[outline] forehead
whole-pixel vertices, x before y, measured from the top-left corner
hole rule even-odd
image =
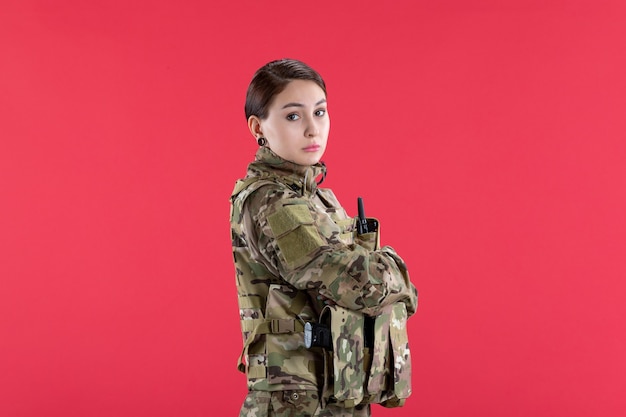
[[[273,105],[272,107],[280,106],[281,108],[284,104],[291,103],[296,103],[304,105],[313,105],[326,98],[324,92],[314,81],[308,80],[291,80],[280,93],[275,96]]]

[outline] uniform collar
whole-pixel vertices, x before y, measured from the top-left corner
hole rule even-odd
[[[303,195],[307,192],[314,192],[319,184],[324,180],[326,173],[326,167],[324,163],[320,162],[312,166],[300,165],[282,158],[267,147],[263,146],[256,151],[255,161],[248,166],[249,175],[262,176],[277,176],[283,182],[295,191],[299,192]],[[318,183],[317,179],[321,174],[323,176]]]

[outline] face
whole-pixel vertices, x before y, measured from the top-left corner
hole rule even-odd
[[[275,96],[269,108],[267,119],[261,119],[251,116],[249,123],[250,128],[255,137],[264,136],[267,140],[267,145],[275,153],[282,158],[300,165],[312,165],[318,163],[325,150],[330,127],[330,120],[327,111],[326,97],[323,90],[314,82],[309,80],[292,80],[281,93]]]

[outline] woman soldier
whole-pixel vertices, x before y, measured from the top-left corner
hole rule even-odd
[[[385,396],[369,397],[373,379],[367,368],[372,365],[372,355],[356,354],[363,351],[363,326],[331,333],[331,345],[324,348],[305,343],[305,326],[318,324],[325,308],[357,317],[386,317],[377,326],[390,329],[389,307],[401,305],[405,320],[417,309],[417,292],[409,279],[405,264],[390,246],[378,248],[378,232],[357,234],[354,219],[348,217],[331,190],[318,187],[326,175],[326,167],[320,160],[325,151],[330,127],[325,83],[317,72],[299,60],[284,59],[268,63],[256,72],[247,91],[245,111],[249,129],[259,146],[255,160],[249,164],[246,177],[237,182],[231,198],[231,230],[244,349],[239,359],[239,369],[246,373],[249,391],[239,416],[370,416],[370,402],[384,402]],[[348,359],[357,357],[359,362],[349,374],[345,368],[332,370],[333,350],[338,351],[340,337],[345,338],[343,346]],[[410,368],[401,366],[408,359],[408,344],[403,351],[385,364],[396,377],[404,371],[409,384],[405,397],[410,393]],[[356,385],[357,397],[342,396],[340,386]],[[389,356],[386,349],[380,356],[382,362]],[[388,406],[401,405],[402,401],[388,402]]]

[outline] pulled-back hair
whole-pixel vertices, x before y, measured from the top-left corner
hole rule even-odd
[[[271,61],[256,71],[248,88],[246,96],[245,109],[246,120],[253,115],[263,119],[267,118],[269,106],[270,106],[274,97],[282,92],[289,82],[293,80],[309,80],[315,82],[323,91],[326,96],[326,86],[321,76],[314,70],[306,64],[300,61],[292,59],[283,59],[279,60]]]

